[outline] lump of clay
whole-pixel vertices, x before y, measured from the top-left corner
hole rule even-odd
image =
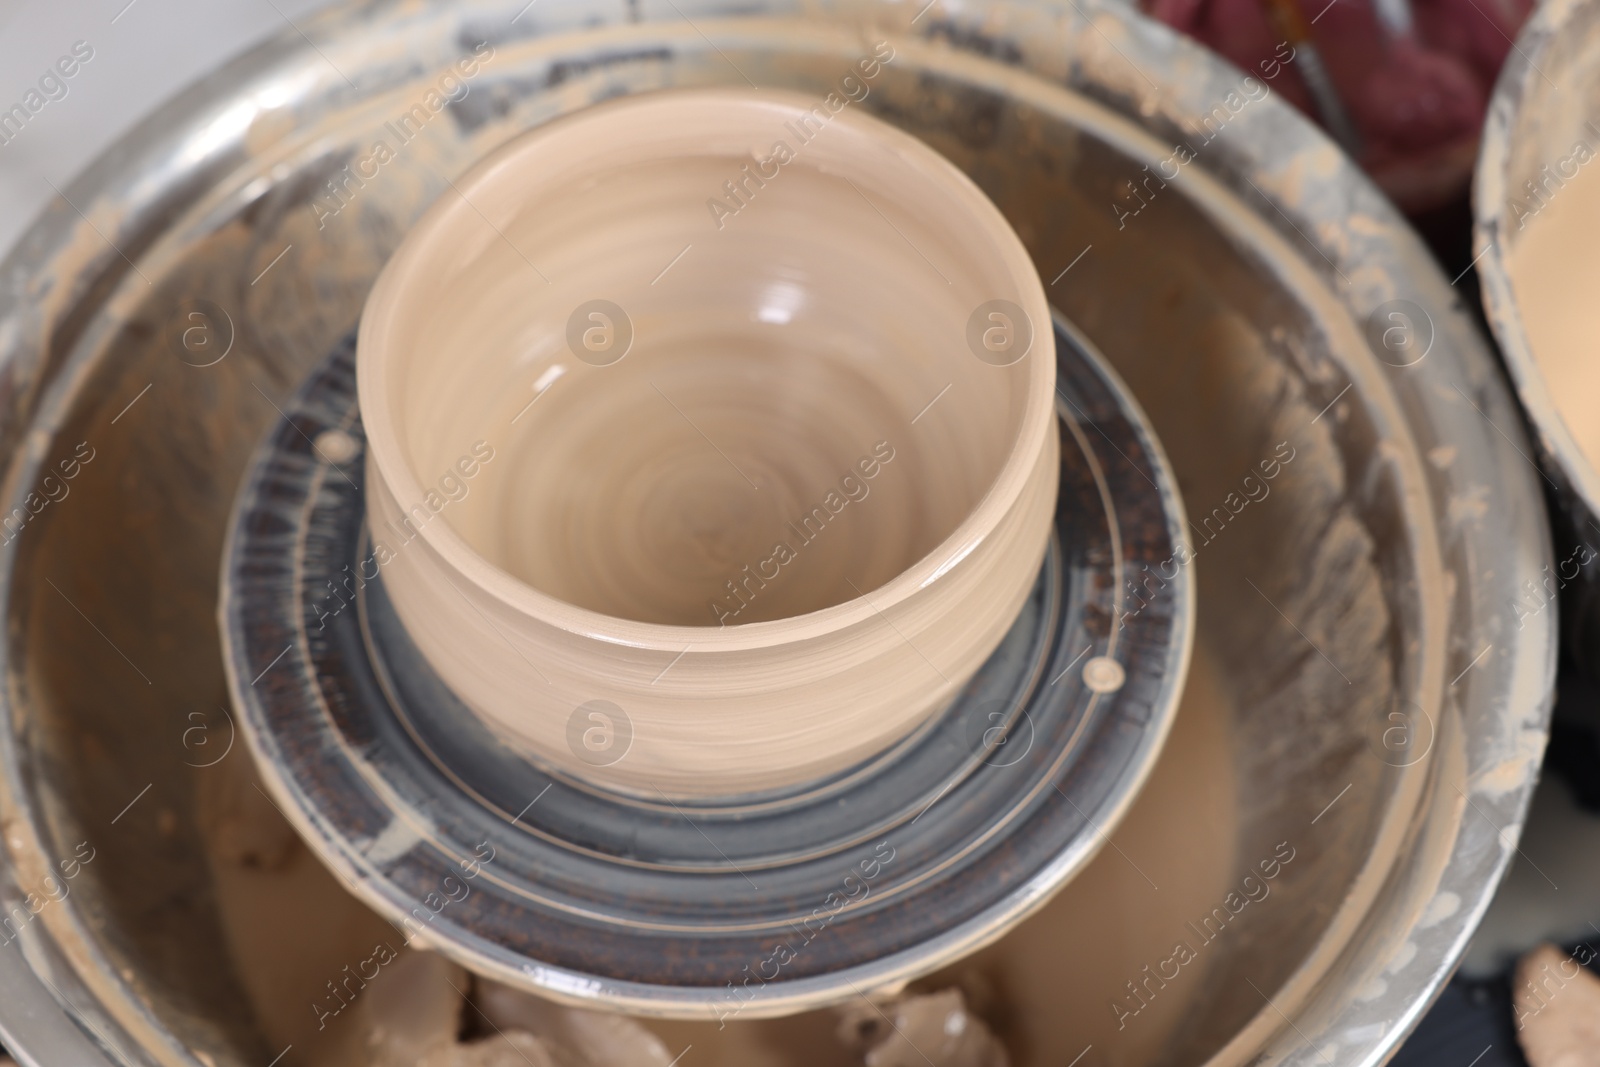
[[[468,981],[462,969],[434,953],[405,950],[383,968],[357,1002],[367,1018],[361,1020],[367,1029],[368,1061],[375,1067],[410,1064],[444,1067],[455,1062],[451,1057],[461,1028],[462,995]]]
[[[475,1067],[563,1067],[551,1055],[542,1042],[525,1032],[513,1031],[468,1044],[456,1046],[452,1051],[454,1058],[437,1064],[431,1060],[425,1062],[428,1067]]]
[[[293,1044],[295,1058],[312,1065],[358,1063],[365,1032],[357,1016],[374,968],[404,949],[404,939],[355,897],[305,848],[263,789],[241,744],[226,758],[197,774],[198,819],[206,849],[222,933],[238,979],[266,1041],[277,1051]]]
[[[556,1006],[481,979],[475,983],[464,970],[439,955],[407,947],[404,937],[355,898],[308,852],[263,789],[246,754],[237,753],[205,771],[199,783],[199,815],[228,946],[260,1026],[273,1047],[290,1047],[308,1067],[670,1067],[672,1059],[660,1041],[632,1019]],[[460,1040],[464,1028],[481,1032],[478,1040]],[[477,987],[479,1006],[464,999]]]
[[[1593,962],[1594,954],[1582,945],[1574,958],[1551,944],[1543,944],[1523,957],[1517,965],[1513,993],[1513,1002],[1519,1041],[1531,1067],[1600,1067],[1600,979],[1579,964]]]
[[[368,1030],[365,1067],[570,1067],[566,1061],[556,1057],[539,1038],[522,1030],[503,1027],[484,1039],[467,1042],[460,1041],[464,1013],[474,1013],[463,997],[472,982],[461,968],[434,953],[407,950],[385,969],[364,993],[362,1022]]]
[[[1010,1067],[1004,1047],[982,1022],[968,1010],[962,993],[954,988],[931,994],[906,996],[880,1005],[860,1000],[843,1009],[837,1035],[843,1043],[863,1053],[866,1067],[990,1067]]]
[[[486,979],[477,980],[476,1007],[495,1029],[508,1034],[523,1031],[535,1034],[551,1054],[554,1067],[669,1067],[674,1059],[660,1039],[630,1017],[561,1006]]]

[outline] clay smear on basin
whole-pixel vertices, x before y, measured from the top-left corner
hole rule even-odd
[[[998,211],[966,177],[920,142],[860,113],[818,114],[803,97],[723,91],[657,94],[607,105],[525,135],[478,164],[418,224],[379,279],[363,319],[357,365],[369,441],[369,521],[382,571],[402,621],[443,680],[515,745],[593,779],[648,793],[731,793],[805,781],[879,752],[945,704],[1001,640],[1033,583],[1051,526],[1058,470],[1053,348],[1042,287],[1022,245]],[[569,726],[586,707],[630,733],[625,754],[577,752]]]

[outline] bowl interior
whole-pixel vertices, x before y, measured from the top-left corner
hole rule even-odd
[[[1527,408],[1592,510],[1600,501],[1600,364],[1592,355],[1599,339],[1592,317],[1593,294],[1600,288],[1600,254],[1591,237],[1600,223],[1600,89],[1600,5],[1580,3],[1554,6],[1529,22],[1527,42],[1502,80],[1478,192],[1478,218],[1494,218],[1492,246],[1485,250],[1483,272],[1492,291],[1485,295],[1515,372],[1531,357],[1533,375],[1517,374]],[[1501,298],[1507,286],[1511,300]]]
[[[521,582],[577,607],[646,623],[720,627],[803,615],[868,594],[934,551],[971,515],[1021,449],[1026,410],[1047,407],[1048,323],[1036,342],[1026,304],[1038,315],[1041,286],[1011,228],[963,174],[923,146],[836,94],[837,111],[806,96],[730,90],[656,94],[616,101],[534,131],[475,166],[429,211],[381,277],[365,312],[359,354],[364,416],[380,471],[392,435],[417,485],[390,484],[420,525],[437,512],[479,554]],[[982,325],[970,347],[968,323],[977,314]]]

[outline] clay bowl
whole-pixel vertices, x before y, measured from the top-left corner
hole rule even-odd
[[[1593,119],[1600,110],[1600,3],[1570,2],[1542,5],[1528,20],[1499,78],[1486,121],[1473,198],[1476,223],[1476,263],[1485,310],[1534,435],[1535,451],[1556,507],[1557,563],[1551,589],[1525,594],[1515,602],[1522,613],[1537,611],[1559,590],[1566,625],[1562,637],[1582,665],[1600,663],[1600,554],[1595,551],[1600,508],[1600,471],[1593,461],[1594,360],[1567,360],[1551,368],[1560,344],[1547,325],[1591,313],[1593,294],[1579,281],[1569,285],[1519,286],[1512,267],[1528,233],[1551,221],[1546,209],[1558,210],[1574,179],[1588,179],[1600,144],[1600,128]]]
[[[362,315],[357,358],[360,403],[368,440],[368,523],[374,543],[362,577],[382,574],[396,611],[432,668],[510,744],[561,768],[650,795],[735,794],[802,783],[873,756],[906,735],[957,694],[1009,629],[1038,574],[1052,523],[1059,470],[1053,339],[1042,284],[1014,230],[971,180],[923,143],[834,96],[839,108],[794,93],[707,90],[642,95],[591,109],[517,137],[474,166],[422,216],[379,276]],[[853,85],[880,70],[869,56]]]
[[[1246,103],[1206,145],[1205,123],[1250,97],[1239,70],[1107,1],[996,0],[979,9],[882,2],[724,4],[703,0],[602,11],[587,0],[485,3],[449,7],[397,4],[339,12],[284,33],[187,92],[63,190],[93,225],[63,200],[42,217],[0,269],[0,367],[9,510],[86,440],[96,458],[1,551],[8,720],[0,741],[5,860],[0,899],[8,913],[88,840],[96,858],[27,925],[26,951],[0,951],[0,1021],[13,1048],[35,1062],[270,1063],[284,1048],[244,1005],[259,960],[226,922],[234,906],[203,846],[197,793],[249,753],[231,739],[215,612],[222,544],[243,470],[299,381],[356,323],[375,276],[419,216],[472,163],[531,127],[618,95],[677,86],[779,86],[824,95],[882,38],[897,48],[861,107],[926,141],[976,180],[1024,239],[1053,303],[1079,325],[1132,389],[1166,447],[1195,527],[1199,644],[1169,744],[1107,848],[1030,921],[965,963],[1009,1010],[999,1025],[1019,1064],[1377,1066],[1391,1054],[1451,972],[1510,860],[1540,763],[1554,660],[1553,611],[1518,621],[1508,606],[1554,562],[1514,398],[1458,297],[1396,212],[1330,143],[1270,92]],[[833,1021],[799,1018],[684,1032],[680,1066],[757,1063],[828,1064],[795,1035]],[[354,180],[375,139],[485,39],[494,56],[375,177]],[[1416,304],[1433,340],[1422,359],[1384,349],[1390,300]],[[220,362],[173,344],[198,300],[210,301],[215,341],[236,343]],[[1240,913],[1203,948],[1189,928],[1231,905]],[[1260,497],[1261,466],[1287,440],[1296,455]],[[371,950],[364,944],[313,969],[312,988]],[[288,927],[279,940],[318,948],[324,927]],[[1178,939],[1198,952],[1165,986]],[[1265,899],[1246,901],[1265,865],[1278,872]],[[289,1006],[311,1032],[310,992]],[[1199,149],[1172,179],[1179,141]],[[285,871],[317,870],[303,851]],[[1131,181],[1148,197],[1132,216]]]

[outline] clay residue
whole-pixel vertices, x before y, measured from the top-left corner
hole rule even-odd
[[[1011,1067],[1006,1050],[987,1026],[968,1010],[965,997],[959,989],[948,989],[935,993],[906,996],[884,1006],[862,999],[845,1006],[836,1033],[840,1040],[862,1056],[867,1067],[918,1067],[929,1062],[941,1067]]]

